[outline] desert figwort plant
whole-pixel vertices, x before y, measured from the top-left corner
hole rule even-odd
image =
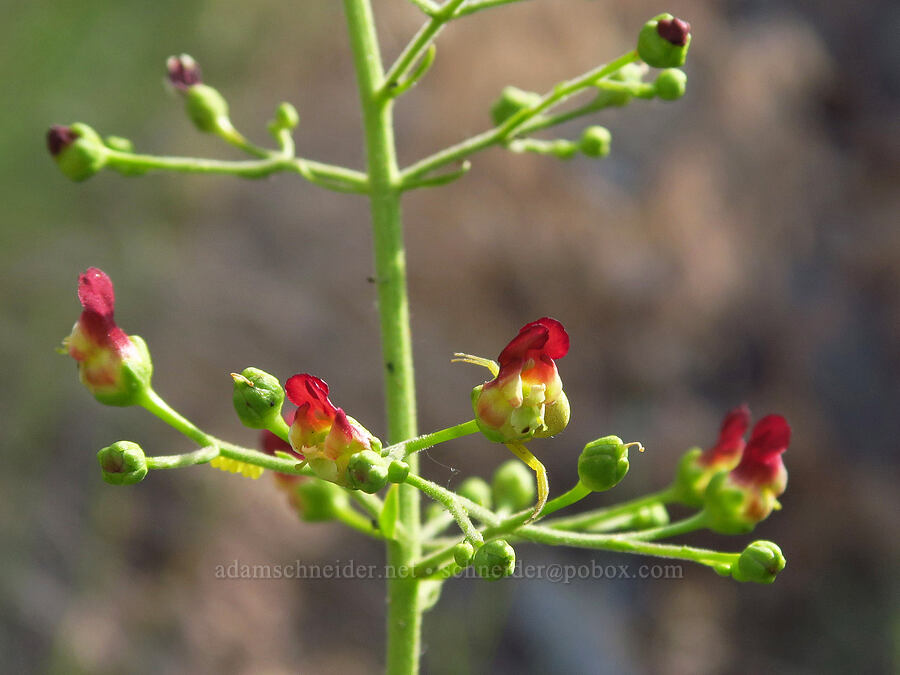
[[[100,450],[98,459],[105,481],[122,486],[143,480],[150,471],[205,464],[253,478],[269,468],[301,518],[309,522],[336,521],[385,543],[388,563],[387,672],[399,675],[418,672],[422,615],[437,601],[442,582],[471,565],[484,580],[512,575],[517,557],[510,543],[527,542],[607,550],[692,561],[740,581],[772,582],[785,563],[779,547],[768,541],[755,541],[739,552],[723,552],[659,542],[701,528],[727,534],[748,533],[775,508],[787,481],[781,455],[789,444],[790,430],[784,418],[773,414],[759,420],[744,442],[751,418],[745,406],[727,413],[716,441],[707,450],[693,449],[682,458],[671,486],[633,500],[568,516],[555,515],[592,494],[614,488],[628,472],[630,449],[643,446],[609,435],[587,443],[577,459],[577,482],[551,500],[547,472],[526,445],[532,438],[554,436],[566,428],[571,410],[556,363],[569,352],[569,338],[561,323],[546,316],[524,325],[500,352],[497,360],[460,353],[453,360],[486,368],[491,377],[472,391],[472,419],[419,437],[417,427],[401,206],[403,192],[450,183],[467,173],[471,155],[492,146],[559,157],[605,157],[610,151],[610,131],[588,125],[577,140],[537,138],[534,133],[640,98],[678,99],[687,84],[682,67],[691,39],[689,24],[666,13],[653,18],[639,31],[636,48],[579,76],[561,82],[542,95],[507,86],[489,111],[493,124],[483,132],[401,169],[396,159],[392,113],[395,101],[424,77],[435,58],[434,39],[452,21],[517,0],[412,0],[427,20],[389,69],[382,65],[370,0],[343,0],[357,76],[366,148],[366,167],[362,172],[297,156],[291,133],[300,118],[291,104],[280,104],[268,128],[278,147],[270,150],[251,143],[232,123],[225,98],[202,80],[199,66],[186,54],[166,62],[170,81],[183,97],[187,114],[199,130],[215,135],[252,158],[232,161],[139,154],[125,138],[101,136],[85,124],[50,127],[47,146],[65,176],[81,181],[106,168],[131,176],[153,171],[208,173],[254,178],[290,171],[326,189],[365,195],[370,201],[389,435],[386,445],[330,401],[327,383],[311,374],[292,375],[285,383],[255,367],[234,374],[234,407],[244,425],[262,430],[261,450],[243,447],[213,436],[170,407],[151,385],[152,363],[146,343],[115,325],[113,284],[105,273],[93,267],[79,277],[78,296],[84,310],[62,349],[77,360],[81,381],[101,403],[118,406],[140,405],[200,446],[183,454],[147,457],[138,444],[123,440]],[[487,481],[470,477],[454,492],[420,476],[417,452],[459,437],[476,434],[507,447],[515,456]],[[694,509],[693,516],[670,523],[666,505],[674,502]],[[422,494],[436,505],[422,514]],[[296,407],[284,412],[285,397]],[[649,80],[650,67],[661,70]]]

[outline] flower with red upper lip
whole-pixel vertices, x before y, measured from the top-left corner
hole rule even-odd
[[[321,478],[346,487],[352,487],[348,473],[348,465],[353,455],[368,450],[381,451],[381,442],[341,409],[334,406],[328,397],[328,386],[324,381],[309,374],[299,374],[287,379],[285,390],[289,400],[298,406],[289,434],[290,443],[294,451],[304,456],[312,470]]]
[[[519,332],[501,352],[498,359],[499,365],[472,357],[461,359],[489,366],[495,374],[495,378],[475,388],[471,394],[475,418],[480,429],[489,439],[498,442],[526,440],[536,436],[549,436],[564,430],[569,418],[569,407],[555,361],[565,356],[569,348],[569,338],[562,324],[555,319],[544,317],[522,327]]]
[[[750,424],[750,411],[745,403],[727,413],[722,422],[718,438],[714,445],[702,452],[698,447],[687,452],[680,461],[676,481],[679,501],[691,505],[698,506],[702,504],[704,493],[712,477],[718,472],[731,470],[740,462],[745,445],[744,436]]]
[[[90,268],[79,277],[78,294],[83,310],[71,333],[64,341],[64,347],[67,353],[77,361],[81,382],[100,402],[110,405],[126,406],[137,403],[139,398],[150,386],[152,371],[152,362],[146,345],[140,337],[127,335],[114,321],[114,294],[112,281],[104,272],[96,268]]]
[[[769,415],[756,422],[739,463],[728,473],[722,472],[712,478],[704,495],[704,505],[710,529],[727,534],[748,532],[780,505],[777,499],[785,490],[787,482],[787,473],[781,456],[789,446],[791,430],[785,418],[779,415]]]

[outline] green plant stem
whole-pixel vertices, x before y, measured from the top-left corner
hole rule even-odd
[[[393,129],[392,99],[382,93],[388,90],[381,59],[370,0],[343,0],[356,73],[363,120],[373,237],[388,424],[389,443],[416,437],[416,404],[408,300],[406,262],[401,215],[399,178]],[[421,643],[423,600],[418,579],[396,575],[388,583],[387,641],[386,670],[391,675],[411,675],[418,672]],[[398,489],[398,525],[405,536],[387,543],[387,563],[395,569],[407,566],[420,554],[420,499],[418,490],[407,484],[399,484]],[[418,456],[412,455],[407,459],[412,473],[418,473]]]
[[[675,500],[675,490],[671,486],[660,491],[653,493],[616,505],[590,511],[573,516],[555,519],[543,522],[544,526],[560,530],[584,530],[598,523],[626,514],[630,514],[644,507],[658,503],[667,503]]]
[[[454,497],[453,493],[432,489],[434,484],[421,478],[413,473],[407,477],[406,482],[442,504],[455,519],[466,539],[475,547],[480,546],[483,542],[482,534],[475,527],[464,508],[460,503],[459,499]]]
[[[396,458],[403,458],[427,448],[464,436],[480,432],[474,419],[470,421],[404,441],[387,447],[381,452],[385,456],[392,456]]]
[[[180,468],[199,464],[208,463],[220,454],[219,448],[215,445],[209,445],[195,451],[178,455],[146,457],[147,467],[152,470],[161,469],[165,469]]]
[[[444,165],[459,161],[479,151],[491,146],[504,143],[513,138],[528,121],[594,83],[598,79],[605,77],[638,59],[637,52],[631,51],[610,62],[573,79],[561,83],[542,97],[538,103],[519,112],[499,126],[481,133],[462,142],[438,152],[415,163],[402,171],[400,179],[404,182],[417,178]]]
[[[299,174],[311,182],[334,191],[361,193],[368,192],[368,183],[366,175],[357,171],[300,158],[289,157],[274,153],[266,159],[233,161],[218,160],[184,157],[158,156],[128,153],[107,149],[107,165],[111,168],[127,174],[157,170],[189,173],[231,175],[246,178],[260,178],[280,172],[291,172]]]
[[[348,507],[337,511],[335,519],[354,530],[372,538],[383,540],[384,536],[373,526],[372,521],[357,511]]]
[[[623,532],[620,536],[626,536],[631,539],[647,541],[668,538],[691,532],[696,530],[705,528],[707,525],[707,515],[704,510],[694,515],[674,523],[654,528],[632,532]]]
[[[394,88],[398,86],[401,80],[432,43],[445,24],[452,19],[455,11],[466,0],[448,0],[443,6],[429,13],[429,19],[400,54],[395,62],[383,77],[383,84],[377,89],[378,97],[392,97]]]
[[[470,15],[483,10],[515,3],[523,0],[470,0],[454,12],[454,18]]]
[[[567,507],[577,502],[591,494],[591,490],[580,481],[569,490],[561,495],[549,501],[545,506],[541,514],[542,518],[548,516],[557,511]]]

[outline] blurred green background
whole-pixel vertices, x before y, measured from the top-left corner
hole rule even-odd
[[[457,22],[440,37],[434,70],[397,108],[397,135],[403,164],[487,127],[489,104],[506,83],[539,91],[631,48],[641,23],[663,9],[687,18],[694,26],[687,97],[678,103],[640,102],[596,117],[614,133],[609,159],[560,161],[493,150],[476,157],[470,174],[448,188],[411,193],[405,203],[422,430],[453,424],[468,416],[468,391],[484,374],[447,361],[454,350],[494,356],[523,322],[551,313],[569,328],[573,351],[559,364],[575,416],[564,436],[535,445],[558,489],[574,481],[577,452],[587,440],[611,433],[646,443],[623,484],[593,506],[663,486],[686,447],[712,444],[723,411],[745,400],[757,415],[780,411],[794,426],[784,507],[753,533],[781,544],[789,565],[772,587],[741,585],[687,565],[681,580],[451,582],[426,621],[424,667],[427,673],[889,673],[898,669],[898,439],[900,435],[900,193],[898,4],[885,2],[635,2],[534,0]],[[78,384],[71,361],[52,352],[80,313],[73,291],[78,273],[95,264],[116,281],[118,323],[152,346],[158,390],[199,425],[225,437],[254,442],[231,412],[229,372],[254,364],[284,377],[307,370],[328,379],[336,401],[378,434],[385,432],[366,200],[325,192],[288,175],[257,182],[160,174],[132,180],[105,173],[79,186],[65,181],[47,155],[43,137],[48,124],[86,121],[102,133],[128,136],[142,152],[234,157],[230,150],[194,131],[163,83],[165,57],[188,51],[230,101],[235,124],[259,142],[276,103],[289,99],[301,110],[298,148],[304,156],[359,167],[362,162],[359,113],[340,2],[84,1],[4,4],[0,66],[6,104],[0,108],[2,186],[0,344],[7,365],[1,394],[3,466],[0,476],[0,658],[5,672],[114,673],[370,673],[382,662],[383,585],[378,581],[228,581],[213,578],[219,563],[381,562],[381,548],[335,526],[299,524],[268,477],[253,483],[205,467],[159,475],[129,489],[102,483],[93,453],[120,437],[139,441],[151,455],[185,451],[186,442],[138,410],[102,408]],[[474,437],[433,450],[423,459],[426,475],[451,487],[506,460],[506,452]],[[386,59],[396,55],[421,21],[408,2],[380,0],[376,8]],[[519,557],[534,563],[638,563],[622,557],[520,546]],[[737,551],[752,539],[697,535],[685,540]],[[560,130],[575,138],[583,123]]]

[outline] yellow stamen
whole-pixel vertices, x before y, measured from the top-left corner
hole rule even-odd
[[[531,515],[523,524],[529,523],[533,521],[539,516],[545,505],[548,499],[549,493],[549,484],[546,470],[544,466],[522,443],[516,442],[507,442],[506,447],[529,467],[534,471],[536,477],[537,487],[537,501]]]
[[[261,467],[236,460],[219,455],[208,463],[213,467],[229,473],[239,474],[252,479],[258,479],[265,470]]]

